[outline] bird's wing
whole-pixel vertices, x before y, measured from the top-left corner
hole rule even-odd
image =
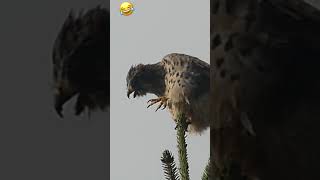
[[[169,71],[167,70],[167,76],[169,76],[169,87],[167,87],[168,95],[172,102],[186,102],[190,104],[193,100],[206,93],[209,93],[210,84],[210,65],[203,61],[195,57],[189,56],[187,55],[173,53],[165,57],[163,61],[169,65],[167,69],[170,69]]]

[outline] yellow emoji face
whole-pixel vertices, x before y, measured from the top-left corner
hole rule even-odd
[[[129,2],[123,2],[120,6],[120,11],[121,15],[128,16],[132,14],[134,10],[133,4]]]

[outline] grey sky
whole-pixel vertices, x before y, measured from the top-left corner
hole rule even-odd
[[[1,1],[0,6],[1,17],[0,40],[1,51],[0,56],[1,88],[0,99],[1,112],[0,131],[0,139],[1,145],[0,152],[0,164],[1,168],[0,179],[12,180],[21,179],[48,180],[92,179],[96,180],[109,178],[104,177],[105,169],[104,165],[105,161],[104,156],[109,150],[104,148],[105,134],[104,120],[108,121],[108,112],[94,114],[90,122],[87,118],[78,119],[71,114],[72,104],[66,109],[66,117],[63,121],[59,120],[53,110],[52,104],[51,73],[51,53],[53,42],[60,28],[70,9],[78,10],[82,8],[88,9],[100,4],[109,5],[106,0],[76,0],[54,1],[31,0],[29,1]]]
[[[146,105],[147,100],[156,96],[151,95],[141,98],[129,100],[126,96],[126,75],[131,65],[141,63],[154,63],[160,61],[162,57],[169,53],[176,52],[188,54],[209,62],[209,0],[204,1],[162,0],[150,0],[146,1],[140,0],[133,1],[136,10],[133,15],[126,17],[120,15],[119,11],[119,7],[122,1],[112,1],[110,6],[111,12],[111,129],[111,180],[139,179],[165,179],[161,166],[160,158],[164,149],[168,149],[172,151],[177,159],[176,137],[175,124],[171,118],[168,111],[162,111],[154,112],[155,108],[146,109]],[[207,130],[202,136],[188,136],[187,141],[188,145],[191,179],[200,179],[205,166],[209,157],[209,133]]]

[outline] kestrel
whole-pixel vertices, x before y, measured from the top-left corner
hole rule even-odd
[[[141,64],[131,67],[127,75],[126,82],[127,80],[127,96],[130,97],[130,94],[133,93],[133,97],[146,95],[148,93],[155,94],[158,98],[147,101],[150,103],[148,107],[154,104],[159,103],[157,110],[160,108],[168,108],[174,121],[179,113],[183,113],[187,118],[188,123],[190,123],[189,127],[189,131],[192,132],[200,133],[209,127],[209,105],[210,73],[210,65],[207,63],[195,57],[183,54],[172,53],[167,55],[158,63],[145,65]]]

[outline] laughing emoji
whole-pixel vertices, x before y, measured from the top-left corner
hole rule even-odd
[[[121,15],[128,16],[132,14],[134,10],[133,4],[129,2],[123,2],[120,6],[120,11]]]

